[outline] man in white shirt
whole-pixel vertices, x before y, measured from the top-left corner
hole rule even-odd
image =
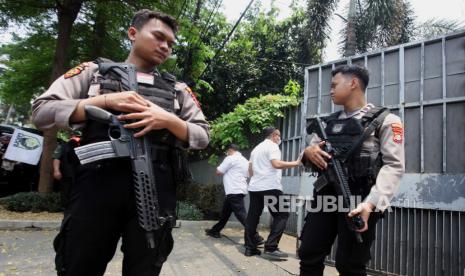
[[[261,255],[261,251],[257,249],[257,244],[254,238],[261,214],[262,214],[265,202],[265,197],[273,202],[280,202],[279,197],[283,195],[281,181],[282,169],[297,167],[300,163],[300,159],[290,162],[282,161],[279,146],[281,141],[280,136],[280,131],[272,126],[264,130],[266,139],[254,148],[251,154],[249,166],[249,171],[251,178],[248,189],[250,196],[250,205],[246,221],[245,242],[245,256]],[[270,233],[265,243],[265,250],[264,255],[270,258],[279,259],[286,258],[287,254],[278,250],[278,244],[285,229],[289,213],[283,210],[279,210],[279,206],[275,206],[269,209],[273,219],[270,229]]]
[[[219,166],[217,167],[216,172],[217,175],[223,175],[223,183],[226,196],[224,202],[221,216],[219,221],[210,229],[205,230],[206,234],[215,238],[221,238],[220,231],[223,229],[232,213],[234,214],[241,224],[245,226],[246,212],[244,201],[245,194],[247,194],[247,183],[249,163],[247,159],[246,160],[238,150],[237,144],[230,144],[227,149],[227,156]],[[262,238],[256,234],[255,239],[258,244],[263,243],[263,238]]]

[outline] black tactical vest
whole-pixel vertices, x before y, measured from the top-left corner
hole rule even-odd
[[[171,113],[175,113],[175,106],[176,94],[175,87],[176,81],[175,77],[167,73],[161,73],[155,72],[152,74],[154,77],[154,84],[138,83],[138,93],[146,99],[156,104]],[[87,144],[109,140],[108,133],[108,126],[104,124],[87,119],[85,128],[83,132],[82,140],[82,144]],[[99,76],[97,81],[100,85],[100,93],[103,94],[121,92],[122,88],[121,82],[117,75],[111,72],[107,73],[107,74]],[[163,130],[152,131],[147,134],[153,144],[159,144],[174,147],[177,138],[167,130],[163,128]],[[99,65],[103,62],[113,62],[110,60],[102,58],[98,58],[96,61]],[[108,110],[114,114],[119,114],[120,112],[112,110]]]
[[[386,109],[376,107],[371,109],[360,119],[352,118],[338,119],[341,111],[332,114],[325,118],[326,126],[325,131],[331,144],[335,151],[334,157],[343,160],[347,160],[345,163],[350,182],[356,182],[368,180],[372,186],[374,184],[378,173],[382,165],[382,156],[379,148],[372,148],[368,150],[359,148],[348,157],[347,154],[357,140],[360,139],[366,127]],[[378,137],[378,128],[375,132],[375,136]]]

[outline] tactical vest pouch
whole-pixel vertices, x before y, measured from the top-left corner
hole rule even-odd
[[[188,165],[188,158],[186,150],[176,147],[172,152],[172,156],[173,168],[175,180],[176,185],[184,185],[189,183],[192,182],[193,177]]]
[[[370,137],[374,131],[377,136],[377,131],[382,124],[385,118],[389,113],[388,108],[374,107],[367,112],[360,120],[355,118],[339,119],[340,112],[336,112],[325,118],[325,121],[327,125],[325,129],[329,140],[335,150],[334,158],[337,158],[342,161],[348,173],[348,177],[353,180],[363,178],[375,179],[382,165],[382,156],[379,151],[367,153],[361,153],[361,146],[366,139]]]
[[[146,99],[158,105],[168,112],[175,113],[175,109],[174,105],[176,94],[175,87],[176,81],[175,77],[167,73],[157,74],[159,73],[153,73],[154,81],[152,84],[143,83],[139,83],[137,92]],[[82,143],[85,144],[110,140],[108,139],[108,125],[89,120],[86,123],[84,134],[82,138]],[[105,75],[99,76],[97,81],[100,85],[100,93],[102,94],[122,92],[122,88],[121,81],[115,73],[108,71]],[[174,147],[177,138],[167,130],[161,130],[152,131],[148,134],[150,143],[166,145]],[[114,63],[111,60],[103,58],[98,58],[97,61],[100,69],[103,63]],[[115,115],[120,113],[113,110],[108,110]]]
[[[372,133],[377,131],[382,124],[385,118],[389,113],[388,108],[374,108],[362,118],[362,120],[366,126],[368,124],[363,133],[352,145],[343,161],[346,165],[349,172],[349,177],[354,178],[367,177],[375,179],[382,165],[382,156],[380,152],[372,152],[368,154],[360,154],[360,148],[363,143]]]
[[[372,155],[365,155],[355,156],[350,160],[352,161],[345,164],[347,168],[350,173],[350,177],[357,178],[362,177],[366,177],[375,173],[376,169],[374,168],[378,166],[376,159],[377,161],[377,158],[378,154],[374,153],[370,154]]]
[[[325,130],[329,140],[335,150],[335,157],[342,159],[346,158],[347,153],[353,145],[353,141],[359,138],[362,134],[364,129],[360,121],[356,119],[352,118],[342,119],[338,119],[328,118],[326,121],[326,126]]]
[[[323,175],[318,176],[317,180],[315,181],[313,185],[314,185],[314,189],[318,192],[328,185],[329,183],[326,177],[322,174]]]

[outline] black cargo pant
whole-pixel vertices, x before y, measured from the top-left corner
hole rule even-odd
[[[215,232],[219,232],[223,229],[230,217],[233,212],[234,214],[241,224],[245,226],[246,214],[246,210],[244,204],[244,200],[245,194],[228,194],[225,198],[220,219],[211,229],[211,230]]]
[[[354,232],[349,229],[345,217],[347,213],[334,211],[330,212],[325,212],[317,207],[316,199],[319,197],[330,195],[334,195],[332,191],[321,194],[314,194],[314,199],[311,204],[312,208],[315,212],[311,211],[307,214],[300,238],[301,244],[298,253],[300,260],[300,276],[322,276],[323,274],[325,257],[329,254],[336,237],[338,236],[336,256],[336,268],[341,276],[352,275],[350,276],[366,275],[366,265],[371,258],[370,251],[371,245],[375,238],[375,224],[380,219],[380,214],[375,212],[371,213],[368,223],[368,230],[361,234],[364,243],[358,243],[355,238]]]
[[[171,251],[173,246],[173,239],[171,233],[171,225],[166,224],[163,228],[155,232],[155,249],[148,248],[144,230],[138,225],[132,178],[131,166],[128,160],[94,162],[77,168],[76,180],[70,189],[70,197],[60,231],[54,242],[56,267],[58,275],[95,276],[104,274],[107,264],[113,258],[120,236],[122,240],[121,250],[124,254],[122,270],[122,276],[158,275],[164,262]],[[154,167],[161,208],[164,214],[174,212],[176,203],[175,188],[171,167],[165,162],[154,162]]]
[[[278,190],[264,190],[266,191],[249,192],[250,198],[250,203],[249,210],[247,215],[245,231],[245,248],[254,249],[257,247],[257,241],[256,236],[257,228],[261,214],[262,214],[265,202],[265,196],[276,199],[275,202],[279,202],[279,197],[283,195],[282,191]],[[273,251],[277,249],[280,240],[284,232],[289,215],[289,212],[280,210],[276,204],[276,210],[272,208],[269,210],[273,219],[270,228],[270,232],[265,243],[265,250],[269,251]]]

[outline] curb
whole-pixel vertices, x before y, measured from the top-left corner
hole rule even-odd
[[[0,230],[59,230],[61,225],[62,220],[14,220],[0,219]],[[191,225],[197,225],[202,224],[206,227],[210,227],[213,221],[195,221],[179,220],[181,227],[184,225],[188,226]],[[228,227],[243,227],[240,223],[236,221],[228,221]]]
[[[4,220],[0,219],[0,230],[57,230],[59,229],[61,224],[61,220],[57,221],[43,221],[21,220]]]

